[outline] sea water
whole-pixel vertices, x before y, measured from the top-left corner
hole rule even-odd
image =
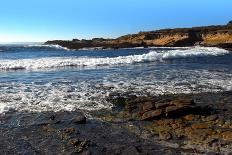
[[[226,50],[213,47],[203,47],[161,48],[157,47],[145,48],[120,49],[116,50],[109,49],[103,50],[84,49],[80,50],[71,50],[55,45],[29,44],[11,44],[3,45],[0,45],[0,114],[10,111],[26,111],[30,112],[39,111],[56,111],[65,110],[72,111],[77,109],[90,110],[95,110],[112,107],[111,103],[106,99],[113,94],[124,95],[155,95],[185,93],[196,93],[207,92],[230,91],[232,88],[232,53]]]

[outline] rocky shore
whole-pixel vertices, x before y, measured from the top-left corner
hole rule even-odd
[[[114,107],[110,110],[91,111],[59,112],[44,112],[32,113],[24,112],[8,113],[0,117],[0,150],[1,154],[81,154],[85,155],[110,154],[172,154],[226,154],[228,155],[232,153],[232,91],[228,92],[168,95],[158,96],[128,96],[113,94],[109,96],[108,101],[113,103]]]
[[[161,30],[144,32],[140,32],[137,34],[133,34],[122,36],[118,38],[114,39],[94,38],[91,40],[81,39],[83,40],[75,39],[71,40],[73,41],[59,40],[48,41],[44,44],[50,45],[51,44],[59,45],[65,47],[69,49],[73,49],[77,50],[85,48],[104,49],[132,48],[135,47],[154,47],[152,46],[161,47],[180,47],[193,46],[197,45],[204,46],[217,47],[227,49],[232,49],[232,20],[226,25],[209,26],[199,27],[187,28],[165,29]]]

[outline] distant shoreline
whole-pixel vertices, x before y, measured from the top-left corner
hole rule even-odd
[[[230,22],[226,25],[210,26],[187,28],[165,29],[154,31],[140,32],[136,34],[131,34],[122,36],[118,38],[114,39],[94,38],[91,40],[82,39],[82,40],[77,39],[69,40],[56,40],[48,41],[43,44],[47,45],[58,45],[67,48],[71,50],[78,50],[88,48],[93,48],[93,49],[101,47],[101,49],[111,49],[128,48],[132,48],[145,47],[143,48],[152,47],[189,47],[194,46],[217,47],[229,50],[232,50],[232,22]]]

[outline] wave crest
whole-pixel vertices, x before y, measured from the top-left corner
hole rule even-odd
[[[6,44],[2,44],[1,46],[0,44],[0,52],[10,51],[25,50],[29,49],[30,50],[42,50],[40,49],[45,50],[62,50],[69,51],[71,50],[65,47],[63,47],[59,45],[52,45],[36,44],[8,44],[10,45]]]
[[[73,66],[77,66],[82,67],[87,66],[91,67],[98,66],[105,66],[127,64],[137,63],[144,62],[153,62],[157,61],[161,62],[165,60],[179,58],[196,57],[209,56],[213,56],[224,55],[229,53],[229,51],[217,48],[211,47],[206,48],[204,47],[193,47],[195,48],[190,48],[182,50],[178,49],[174,50],[161,51],[157,51],[151,50],[149,53],[138,55],[121,56],[112,58],[108,57],[104,58],[82,57],[52,57],[48,58],[30,59],[8,60],[0,60],[0,70],[11,70],[24,69],[29,70],[48,69],[64,67]],[[45,46],[47,45],[42,45]],[[55,46],[58,47],[60,46]]]
[[[69,49],[65,47],[63,47],[59,45],[51,45],[37,44],[33,44],[29,45],[25,45],[22,47],[27,48],[45,48],[60,49],[69,51],[71,49]]]

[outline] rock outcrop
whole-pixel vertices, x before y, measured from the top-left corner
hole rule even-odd
[[[181,148],[186,150],[190,149],[200,154],[214,153],[227,154],[232,153],[232,135],[231,112],[231,98],[232,100],[231,92],[224,92],[220,93],[210,93],[178,95],[170,95],[146,97],[138,96],[129,96],[123,101],[121,95],[118,102],[116,97],[113,98],[116,107],[119,106],[123,106],[123,108],[115,108],[116,110],[119,109],[120,112],[115,114],[111,117],[106,118],[104,115],[102,118],[111,122],[121,123],[120,117],[124,122],[122,123],[128,122],[145,130],[146,131],[140,132],[135,127],[127,126],[128,130],[135,132],[139,136],[146,138],[154,136],[164,145],[172,146],[174,148]],[[117,103],[121,102],[121,104]]]
[[[156,96],[126,96],[121,94],[109,96],[108,100],[114,105],[113,110],[105,109],[93,111],[82,111],[78,110],[71,112],[67,111],[51,112],[11,112],[4,115],[0,115],[0,154],[56,154],[107,155],[120,154],[124,155],[131,154],[137,155],[138,154],[144,155],[163,154],[167,155],[180,154],[231,154],[232,150],[232,91],[227,92],[208,93],[192,94],[183,94]],[[150,113],[147,118],[143,119],[145,113]]]
[[[55,44],[71,49],[76,49],[76,50],[84,48],[94,48],[99,49],[99,47],[104,48],[102,49],[111,48],[115,49],[120,48],[143,47],[154,46],[173,47],[192,46],[197,45],[218,47],[228,49],[232,49],[232,25],[231,21],[226,25],[211,26],[199,27],[187,28],[165,29],[155,31],[141,32],[137,34],[133,34],[122,36],[118,38],[114,39],[94,38],[90,40],[81,39],[83,40],[75,39],[71,41],[67,41],[59,40],[48,41],[44,44]]]

